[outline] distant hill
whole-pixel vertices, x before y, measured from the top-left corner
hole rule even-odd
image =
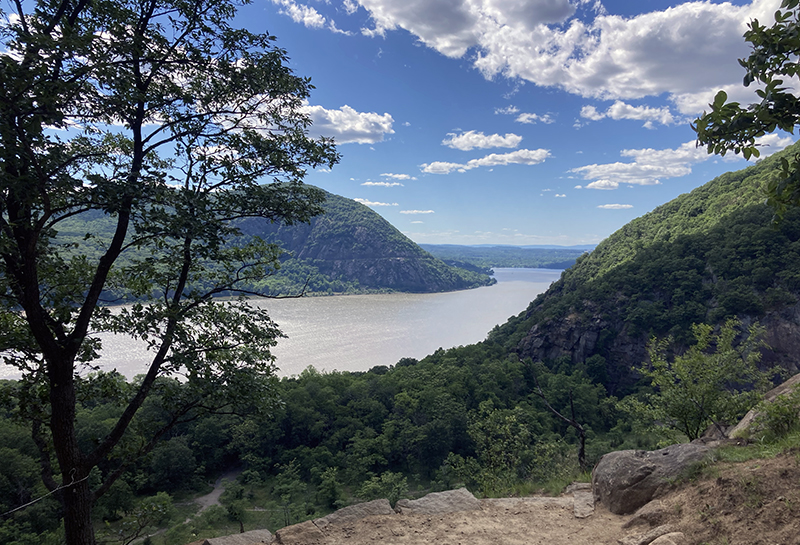
[[[241,225],[245,235],[259,235],[266,240],[278,243],[292,255],[284,261],[280,272],[262,285],[274,293],[295,293],[308,279],[310,291],[331,293],[384,290],[411,292],[438,292],[465,289],[495,283],[484,271],[468,270],[451,266],[422,249],[370,208],[355,201],[326,192],[325,213],[312,219],[310,223],[289,226],[269,223],[262,220],[247,220]]]
[[[260,236],[266,240],[278,243],[288,252],[282,260],[280,270],[257,285],[248,287],[273,295],[297,294],[301,292],[323,294],[389,291],[416,292],[437,292],[458,290],[493,284],[495,280],[484,272],[457,268],[446,264],[421,248],[366,205],[326,192],[325,213],[312,219],[310,223],[288,226],[257,219],[243,220],[240,226],[245,236]],[[61,225],[58,236],[67,246],[74,241],[81,241],[81,251],[98,258],[113,234],[113,223],[99,210],[73,217]],[[95,249],[84,241],[86,233],[92,233]]]
[[[559,269],[565,269],[573,265],[579,256],[595,247],[593,246],[568,247],[548,246],[473,245],[448,245],[420,244],[422,248],[451,265],[478,271],[484,271],[494,267],[513,267]]]
[[[610,392],[624,392],[635,379],[629,369],[645,360],[645,345],[652,336],[674,335],[678,342],[689,342],[691,323],[719,323],[731,316],[738,316],[747,323],[758,320],[768,328],[768,342],[772,348],[765,359],[797,372],[800,352],[800,211],[793,209],[781,223],[773,225],[773,211],[764,204],[763,186],[776,172],[777,163],[783,154],[800,152],[799,144],[744,170],[725,174],[627,224],[598,245],[593,252],[585,254],[523,313],[492,332],[489,339],[503,343],[511,352],[555,365],[581,366],[596,380],[605,383]]]

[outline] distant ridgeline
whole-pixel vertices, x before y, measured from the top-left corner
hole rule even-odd
[[[766,340],[772,350],[765,354],[765,362],[778,363],[796,373],[800,355],[800,211],[794,209],[780,222],[773,225],[773,210],[764,204],[763,185],[777,173],[777,162],[782,154],[800,152],[800,143],[743,170],[723,175],[689,193],[685,194],[622,227],[561,275],[561,279],[533,301],[525,312],[496,328],[488,338],[525,358],[548,362],[550,366],[582,366],[593,379],[605,384],[610,393],[625,394],[635,379],[629,369],[645,361],[646,342],[653,336],[673,335],[679,343],[689,342],[692,323],[720,323],[728,317],[738,316],[745,324],[757,320],[768,329]]]
[[[279,243],[290,254],[282,261],[281,270],[258,287],[273,294],[299,293],[308,279],[308,291],[319,293],[334,293],[370,291],[435,292],[458,290],[493,284],[495,280],[489,277],[485,271],[468,270],[448,265],[421,248],[375,212],[363,204],[334,194],[326,193],[325,213],[313,218],[310,223],[289,226],[251,219],[242,223],[242,230],[247,235],[258,235],[268,241]]]
[[[423,250],[370,208],[350,199],[326,193],[325,213],[312,219],[310,223],[286,226],[259,219],[244,219],[240,226],[245,236],[259,236],[268,241],[280,244],[288,253],[282,258],[280,270],[257,285],[245,287],[273,295],[300,294],[305,287],[305,293],[346,293],[391,291],[414,292],[438,292],[458,290],[493,284],[495,280],[484,271],[468,270],[451,266]],[[91,254],[94,250],[98,259],[113,236],[113,223],[100,210],[82,214],[63,222],[57,237],[67,248],[71,242],[81,242],[81,252]],[[121,301],[110,292],[105,295],[108,300]],[[86,242],[95,241],[94,249]]]
[[[480,272],[487,271],[493,267],[564,269],[571,267],[582,254],[593,249],[595,245],[566,247],[528,246],[485,245],[475,246],[420,244],[423,249],[450,265]]]

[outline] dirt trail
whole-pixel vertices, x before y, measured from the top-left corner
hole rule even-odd
[[[192,501],[200,505],[200,509],[197,514],[199,514],[213,505],[220,505],[219,499],[225,489],[224,484],[225,481],[233,481],[241,473],[241,469],[238,469],[229,471],[218,478],[215,483],[214,488],[209,494],[196,498]]]
[[[591,517],[584,519],[575,518],[571,507],[538,502],[520,501],[496,502],[483,502],[481,510],[441,515],[422,515],[374,516],[351,524],[326,529],[325,545],[371,545],[377,543],[385,545],[423,544],[438,545],[578,545],[616,544],[618,539],[628,533],[621,528],[626,519],[612,514],[602,508],[597,508]]]

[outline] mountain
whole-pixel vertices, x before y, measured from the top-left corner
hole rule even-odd
[[[547,362],[551,365],[583,366],[588,374],[606,386],[610,393],[625,394],[637,378],[630,370],[645,360],[648,339],[672,335],[678,344],[690,342],[692,323],[718,323],[736,315],[746,324],[758,321],[767,328],[767,342],[772,348],[765,353],[764,363],[777,363],[797,373],[800,338],[800,211],[792,210],[781,222],[773,222],[773,210],[764,204],[763,185],[777,173],[777,163],[784,154],[800,152],[799,144],[743,170],[723,175],[629,223],[603,241],[593,252],[585,254],[521,314],[493,331],[488,337],[525,358]]]
[[[267,286],[274,292],[287,293],[302,286],[306,279],[311,279],[309,286],[311,290],[336,292],[370,290],[385,290],[409,292],[440,292],[471,288],[495,283],[484,271],[471,271],[450,266],[421,248],[370,208],[358,202],[326,192],[325,213],[312,219],[309,224],[284,225],[271,223],[261,220],[248,220],[241,225],[245,235],[258,235],[266,240],[278,243],[290,253],[292,258],[284,261],[280,273],[267,281]]]

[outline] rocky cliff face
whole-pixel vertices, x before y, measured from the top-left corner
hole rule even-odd
[[[355,282],[363,289],[386,289],[408,292],[434,292],[464,289],[492,283],[489,277],[449,266],[422,249],[371,209],[355,201],[327,193],[324,214],[313,218],[309,224],[290,225],[270,224],[263,221],[248,221],[243,228],[246,234],[257,235],[280,244],[297,259],[313,266],[320,274]]]

